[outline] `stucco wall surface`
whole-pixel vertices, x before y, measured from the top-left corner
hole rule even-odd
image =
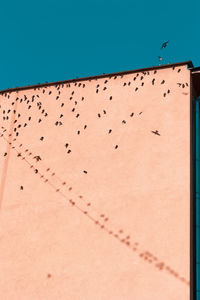
[[[184,64],[180,67],[162,69],[76,82],[60,85],[23,90],[0,95],[0,299],[9,300],[83,300],[151,300],[189,300],[189,280],[190,254],[189,250],[190,218],[190,72]]]

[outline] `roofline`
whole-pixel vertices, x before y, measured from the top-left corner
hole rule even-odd
[[[1,90],[0,89],[0,94],[7,92],[17,91],[21,90],[25,90],[40,87],[44,87],[61,84],[73,82],[83,81],[86,80],[91,80],[93,79],[104,78],[119,75],[129,74],[139,72],[148,71],[156,69],[170,68],[169,67],[185,65],[187,64],[189,69],[195,69],[193,65],[192,61],[184,61],[186,62],[182,62],[169,64],[144,68],[126,71],[122,71],[118,72],[105,74],[93,76],[79,78],[66,80],[40,84],[24,86],[22,87],[17,87]]]
[[[196,71],[200,71],[200,66],[198,67],[192,68],[192,74],[194,70],[195,73]]]

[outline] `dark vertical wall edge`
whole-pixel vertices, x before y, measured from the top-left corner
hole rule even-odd
[[[196,132],[195,123],[196,125],[195,102],[195,96],[193,96],[192,74],[190,70],[190,300],[195,300],[196,298],[196,267],[195,238],[196,235],[195,232],[196,231],[195,226],[195,206],[196,200],[195,196],[196,186],[195,177],[196,179],[195,172],[196,168],[195,167],[195,152],[196,146],[195,142]]]

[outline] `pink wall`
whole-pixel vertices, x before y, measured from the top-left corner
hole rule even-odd
[[[184,65],[173,69],[171,67],[147,73],[135,73],[122,76],[83,81],[62,86],[23,90],[0,96],[0,199],[1,203],[0,220],[0,299],[9,300],[45,300],[87,299],[96,300],[150,300],[184,300],[189,299],[189,275],[190,171],[190,71]],[[37,162],[34,156],[40,156],[41,160]],[[153,256],[144,256],[146,250]],[[151,132],[157,130],[160,136]],[[177,86],[179,82],[186,86]],[[63,122],[56,126],[55,122]],[[154,86],[151,82],[155,78]]]

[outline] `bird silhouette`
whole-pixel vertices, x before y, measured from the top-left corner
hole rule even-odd
[[[130,116],[131,117],[133,117],[134,113],[132,112]]]
[[[35,158],[33,159],[36,159],[37,162],[41,160],[41,157],[38,155],[33,157]]]
[[[162,44],[162,45],[161,49],[165,48],[167,45],[169,41],[165,42]]]
[[[160,135],[158,131],[158,130],[154,131],[150,131],[153,133],[160,136]]]
[[[23,190],[23,186],[20,186],[20,190]]]
[[[112,131],[110,128],[108,133],[110,134]]]
[[[165,82],[165,80],[162,80],[161,84],[164,84]]]

